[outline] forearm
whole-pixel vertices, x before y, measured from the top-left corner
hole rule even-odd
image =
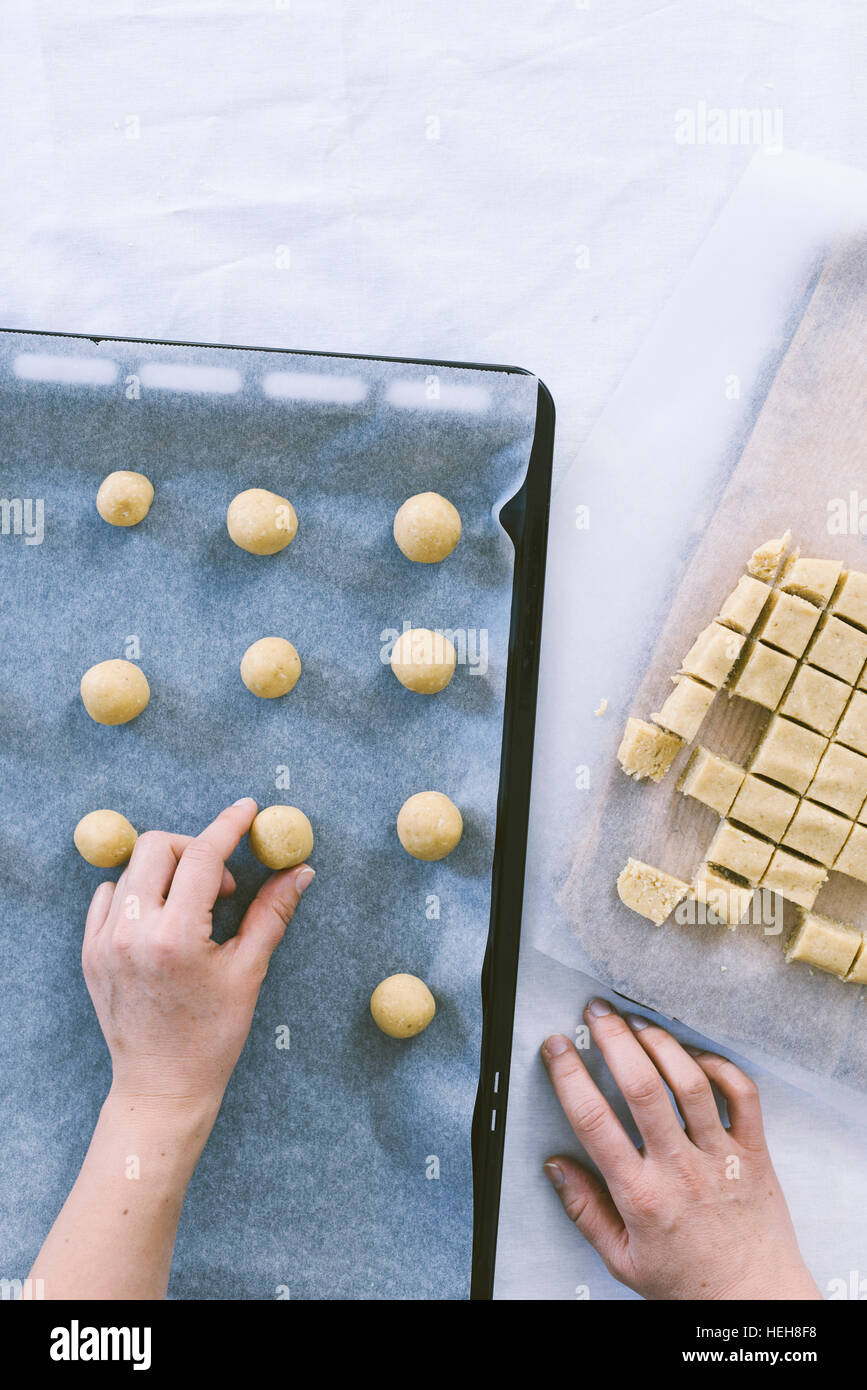
[[[219,1103],[133,1100],[110,1094],[103,1107],[85,1160],[74,1186],[38,1256],[30,1277],[42,1280],[46,1299],[160,1299],[165,1297],[179,1218],[189,1182],[215,1120]]]

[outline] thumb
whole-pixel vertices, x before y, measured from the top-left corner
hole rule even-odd
[[[235,939],[237,954],[251,965],[259,966],[263,974],[273,952],[280,942],[305,890],[313,880],[315,872],[310,866],[303,864],[294,868],[274,874],[263,884],[244,916]]]

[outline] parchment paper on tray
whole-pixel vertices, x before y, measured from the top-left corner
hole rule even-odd
[[[688,880],[696,873],[717,822],[714,813],[676,791],[675,783],[690,751],[686,749],[661,785],[631,784],[610,756],[591,769],[600,790],[579,833],[575,861],[562,887],[560,904],[593,971],[620,993],[745,1050],[862,1090],[867,1086],[867,1029],[862,990],[802,966],[784,964],[782,945],[791,923],[787,906],[784,932],[767,936],[760,925],[737,929],[678,926],[673,920],[658,930],[627,910],[617,899],[614,880],[630,854]],[[867,569],[867,492],[863,453],[867,429],[867,243],[861,241],[838,248],[826,265],[740,459],[719,500],[703,519],[692,558],[666,603],[667,615],[655,631],[634,633],[636,649],[647,649],[645,679],[629,700],[628,711],[647,718],[671,688],[670,677],[697,633],[710,621],[744,569],[753,547],[790,527],[803,554],[838,558],[853,568]],[[756,707],[720,695],[697,740],[740,761],[752,747],[767,716]],[[867,888],[833,873],[815,908],[867,928]]]
[[[524,479],[533,435],[538,381],[524,374],[206,348],[0,335],[3,497],[44,501],[44,537],[0,536],[0,777],[0,853],[4,1171],[0,1192],[1,1268],[24,1273],[72,1183],[109,1081],[108,1059],[80,973],[80,941],[86,905],[101,876],[75,853],[71,832],[83,812],[110,805],[136,825],[194,832],[239,795],[300,805],[314,823],[316,879],[271,965],[248,1042],[185,1204],[170,1294],[187,1298],[385,1298],[457,1298],[468,1292],[473,1223],[470,1128],[478,1077],[481,1026],[480,971],[487,939],[514,553],[496,514]],[[429,699],[403,690],[380,657],[388,635],[406,623],[465,632],[467,655],[446,692]],[[444,565],[410,565],[393,544],[392,516],[409,494],[438,489],[459,507],[465,528],[459,549]],[[226,536],[225,507],[238,490],[259,484],[291,498],[300,526],[290,549],[266,561],[239,551]],[[152,701],[134,724],[109,729],[90,722],[77,693],[83,671],[130,648],[151,682]],[[433,787],[449,794],[464,812],[465,837],[449,859],[426,865],[407,856],[395,836],[395,815],[409,793]],[[438,1015],[422,1038],[405,1045],[379,1034],[368,1014],[369,993],[382,977],[403,969],[423,976],[437,997]],[[285,634],[301,654],[302,678],[286,700],[258,701],[240,683],[239,660],[253,639]],[[149,475],[157,493],[148,519],[128,532],[108,527],[95,512],[96,487],[110,470],[131,467]],[[244,845],[232,861],[239,891],[217,909],[217,936],[230,934],[266,872]]]

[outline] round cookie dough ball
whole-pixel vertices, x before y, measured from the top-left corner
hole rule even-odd
[[[274,493],[258,487],[240,492],[230,503],[227,513],[227,528],[232,541],[243,550],[256,555],[272,555],[284,549],[293,540],[298,528],[298,518],[290,501]]]
[[[449,500],[435,492],[424,492],[411,497],[404,502],[395,515],[393,527],[394,538],[400,550],[411,561],[428,564],[440,562],[453,552],[460,539],[462,527],[460,514]]]
[[[82,678],[80,686],[81,698],[88,713],[95,722],[105,725],[121,725],[139,716],[148,703],[150,695],[149,683],[140,668],[127,660],[114,659],[102,662],[90,668]]]
[[[391,657],[391,668],[398,681],[408,689],[417,693],[430,694],[441,691],[448,685],[453,676],[456,662],[456,651],[450,640],[443,635],[428,629],[411,629],[402,633],[394,645]]]
[[[426,984],[419,978],[410,974],[400,973],[384,979],[373,992],[370,1002],[370,1010],[375,1022],[382,1032],[393,1038],[409,1038],[421,1033],[433,1019],[436,1009],[435,1001]]]
[[[463,827],[462,815],[457,807],[445,794],[435,791],[424,791],[413,795],[404,803],[397,817],[397,831],[401,844],[408,853],[417,859],[429,862],[440,860],[452,852],[461,839]]]
[[[253,643],[245,653],[240,666],[242,680],[251,693],[263,699],[273,699],[284,695],[293,689],[301,673],[301,663],[296,649],[288,640],[277,637],[264,637]]]
[[[113,868],[125,863],[130,857],[137,838],[137,832],[129,821],[122,815],[110,809],[99,809],[86,814],[77,824],[73,836],[75,845],[82,857],[91,865],[103,868]]]
[[[121,470],[110,474],[104,479],[97,493],[96,506],[101,517],[112,526],[130,527],[142,521],[148,513],[154,497],[154,488],[146,476],[135,471]]]
[[[312,850],[314,842],[312,827],[306,815],[297,808],[285,805],[274,805],[260,811],[254,820],[249,832],[249,844],[254,855],[267,867],[274,870],[291,868],[303,862]]]

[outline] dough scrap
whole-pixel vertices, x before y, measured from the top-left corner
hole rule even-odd
[[[749,560],[747,566],[748,573],[758,579],[765,582],[770,583],[776,573],[791,542],[792,534],[790,530],[786,530],[782,537],[766,541],[754,551]]]

